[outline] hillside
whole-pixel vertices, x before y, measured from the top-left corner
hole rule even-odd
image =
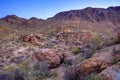
[[[21,18],[15,15],[9,15],[5,17],[0,19],[0,80],[13,80],[13,78],[19,80],[17,79],[24,80],[119,80],[120,78],[120,6],[115,6],[117,7],[109,7],[105,9],[103,8],[94,8],[88,7],[84,9],[78,10],[73,10],[61,12],[52,17],[47,19],[47,20],[40,19],[33,17],[29,19]]]

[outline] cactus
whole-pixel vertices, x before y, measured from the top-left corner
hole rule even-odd
[[[14,79],[12,80],[19,80],[20,78],[20,74],[18,66],[17,68],[16,66],[13,72],[13,77]]]

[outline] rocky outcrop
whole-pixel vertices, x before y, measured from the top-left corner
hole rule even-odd
[[[120,62],[117,64],[109,67],[104,70],[99,74],[100,80],[120,80]]]
[[[78,69],[84,73],[82,74],[86,74],[85,75],[90,73],[93,72],[97,72],[95,71],[99,72],[112,65],[113,63],[113,61],[115,58],[119,61],[118,57],[119,58],[118,56],[120,56],[119,53],[116,54],[113,52],[114,46],[112,46],[107,48],[106,48],[99,51],[93,54],[91,58],[87,59],[86,59],[83,61],[81,66],[78,66]],[[116,45],[116,47],[119,47],[120,45]]]
[[[23,41],[29,43],[34,44],[38,44],[38,40],[36,36],[32,35],[26,35],[23,37]]]
[[[52,68],[59,66],[61,62],[64,58],[64,54],[55,49],[41,49],[38,51],[33,53],[32,56],[32,60],[36,62],[43,61],[49,64],[49,67]]]

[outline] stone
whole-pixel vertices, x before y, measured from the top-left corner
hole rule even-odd
[[[25,35],[23,38],[24,43],[25,42],[29,42],[30,36],[29,35]]]
[[[52,68],[54,68],[60,65],[61,62],[64,58],[64,54],[63,54],[57,50],[55,49],[41,49],[38,51],[33,53],[32,56],[32,60],[36,62],[43,61],[50,65],[49,67]]]
[[[32,44],[37,44],[37,42],[38,42],[36,37],[35,36],[31,36],[29,39],[29,42]]]
[[[96,72],[100,72],[106,68],[112,65],[113,63],[113,59],[116,58],[118,60],[120,60],[120,59],[118,59],[120,56],[118,55],[113,55],[112,50],[114,46],[111,46],[100,50],[96,52],[89,58],[82,61],[81,66],[78,65],[78,70],[82,72],[83,72],[84,75],[91,74],[89,73]],[[116,46],[116,47],[120,46],[119,44],[117,45]]]
[[[99,74],[99,76],[100,80],[120,80],[120,62],[112,66],[108,67]]]
[[[39,34],[35,34],[35,37],[39,39],[40,38],[44,35],[41,33],[37,33]]]
[[[23,41],[29,43],[34,44],[38,44],[38,39],[33,35],[26,35],[23,37]]]

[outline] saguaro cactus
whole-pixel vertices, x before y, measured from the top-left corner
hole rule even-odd
[[[13,80],[19,80],[20,78],[20,74],[18,66],[17,68],[16,66],[13,72]]]

